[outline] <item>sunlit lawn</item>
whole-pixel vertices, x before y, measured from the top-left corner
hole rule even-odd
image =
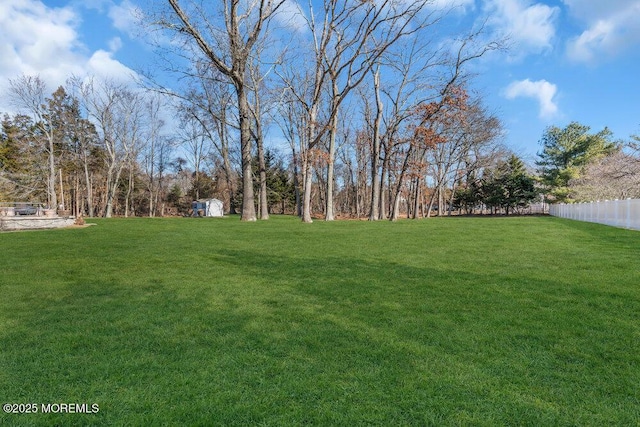
[[[640,232],[545,217],[515,218],[455,218],[373,223],[355,221],[303,224],[291,217],[275,217],[268,222],[242,223],[236,219],[131,219],[87,220],[98,224],[87,228],[0,234],[0,403],[96,403],[98,414],[0,414],[0,425],[356,425],[593,425],[640,425]]]

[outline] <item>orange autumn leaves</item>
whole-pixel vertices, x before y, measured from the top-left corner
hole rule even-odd
[[[447,135],[452,128],[456,127],[463,126],[466,117],[465,113],[469,107],[468,102],[469,96],[466,90],[459,86],[449,87],[448,92],[439,100],[419,105],[414,112],[415,122],[413,126],[413,137],[411,141],[417,148],[428,149],[436,147],[439,144],[447,141]]]

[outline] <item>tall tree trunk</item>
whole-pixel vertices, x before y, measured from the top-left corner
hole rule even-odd
[[[129,171],[127,191],[125,199],[125,217],[129,217],[129,210],[131,206],[132,208],[132,199],[131,201],[133,191],[134,183],[134,176],[132,168],[132,165],[130,165],[130,169]]]
[[[444,179],[439,183],[438,188],[438,211],[437,216],[443,216],[443,212],[445,207],[445,203],[444,184]]]
[[[312,160],[311,158],[313,146],[311,146],[314,140],[316,133],[316,123],[318,112],[318,105],[314,103],[309,112],[309,120],[307,128],[307,143],[309,145],[303,154],[304,185],[303,188],[303,210],[302,221],[306,223],[312,223],[311,210],[311,190],[313,178],[312,173]]]
[[[414,189],[414,203],[412,215],[412,219],[417,219],[419,216],[420,209],[421,189],[420,182],[420,178],[419,176],[415,178]]]
[[[104,213],[104,218],[109,218],[112,216],[113,202],[115,192],[117,188],[117,184],[118,178],[114,178],[114,171],[115,165],[111,164],[108,169],[107,173],[106,188],[106,201]],[[113,181],[117,182],[114,186]]]
[[[454,200],[457,183],[457,179],[455,177],[452,183],[452,185],[451,192],[449,197],[448,204],[447,215],[450,216],[452,215],[453,207],[453,202]]]
[[[117,185],[120,175],[119,170],[115,177],[112,178],[107,187],[106,203],[105,207],[104,218],[111,218],[113,214],[116,194],[117,194]]]
[[[302,221],[306,223],[312,223],[311,210],[311,198],[312,176],[312,171],[310,159],[306,158],[303,162],[304,172],[303,202],[303,214]]]
[[[381,186],[379,170],[380,168],[380,153],[381,149],[380,134],[380,130],[383,110],[383,106],[380,94],[380,85],[379,66],[374,73],[374,87],[376,103],[376,116],[374,121],[372,142],[371,165],[371,204],[369,218],[370,221],[375,221],[380,219],[380,212]]]
[[[390,217],[390,221],[395,221],[397,220],[399,216],[400,201],[400,194],[399,189],[395,196],[394,196],[392,209]]]
[[[155,209],[154,199],[155,197],[155,158],[156,146],[155,142],[156,140],[155,135],[152,135],[150,141],[150,157],[147,161],[150,163],[149,172],[149,183],[148,187],[149,191],[149,201],[148,205],[149,213],[149,217],[154,217],[155,215],[154,209]]]
[[[56,176],[54,151],[54,147],[53,134],[48,137],[49,154],[48,157],[49,174],[48,178],[48,182],[49,204],[51,209],[58,209],[57,201],[57,197],[55,188],[56,184]]]
[[[299,161],[296,152],[295,147],[292,143],[292,149],[293,175],[293,179],[295,202],[296,209],[295,211],[297,216],[300,217],[302,216],[302,207],[300,191],[300,185],[298,175],[299,174],[298,167],[298,163]]]
[[[78,173],[77,170],[74,174],[74,191],[73,214],[76,218],[80,216],[80,203],[81,199],[80,197],[81,189],[80,178]]]
[[[228,137],[226,129],[226,110],[222,108],[222,118],[218,128],[220,140],[225,178],[229,200],[229,214],[236,214],[237,212],[235,200],[235,187],[232,175],[231,164],[229,157],[229,150]]]
[[[318,193],[317,205],[313,207],[316,208],[324,214],[326,214],[325,210],[326,206],[326,191],[327,185],[325,181],[323,173],[325,171],[320,168],[315,168],[314,171],[315,176],[315,180],[317,183],[317,195]],[[312,202],[313,205],[313,199]]]
[[[402,187],[404,183],[404,179],[410,158],[413,152],[413,147],[414,146],[410,145],[405,156],[402,167],[401,172],[396,184],[396,190],[394,196],[394,200],[390,218],[391,221],[397,221],[399,214],[399,210],[401,191]]]
[[[382,163],[382,170],[380,176],[380,196],[379,219],[383,220],[387,218],[388,212],[387,199],[389,196],[390,191],[389,190],[390,186],[385,186],[385,181],[389,183],[389,170],[390,156],[387,149],[385,147],[385,154]]]
[[[250,111],[246,93],[243,84],[236,84],[236,88],[238,99],[238,107],[240,130],[242,166],[243,200],[241,219],[243,221],[256,221],[256,212],[254,200],[252,169],[251,126]]]
[[[258,89],[259,84],[256,83],[255,96],[255,103],[253,112],[255,123],[255,139],[257,148],[258,162],[258,175],[259,183],[258,204],[259,215],[261,220],[269,220],[268,203],[267,174],[264,147],[262,124],[262,118],[260,96]]]
[[[259,177],[260,183],[259,202],[260,220],[269,220],[268,203],[268,194],[267,183],[266,166],[261,126],[258,122],[257,127],[257,131],[256,140],[258,156]]]
[[[61,210],[65,210],[66,209],[64,197],[64,189],[62,172],[62,168],[60,168],[59,171],[60,194],[61,198],[59,199],[61,200],[60,205]]]
[[[84,167],[86,184],[87,188],[87,196],[88,214],[90,218],[95,216],[93,196],[93,189],[91,176],[89,172],[87,163],[85,161]]]
[[[338,123],[338,117],[337,114],[332,118],[331,129],[329,136],[329,155],[327,171],[326,196],[326,200],[325,221],[334,221],[334,197],[333,193],[334,187],[334,170],[335,162],[336,138]]]
[[[156,193],[152,191],[149,197],[149,217],[154,217],[155,215],[155,203]]]

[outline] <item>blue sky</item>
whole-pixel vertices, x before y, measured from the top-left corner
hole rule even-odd
[[[509,53],[492,54],[473,65],[475,89],[485,97],[485,104],[501,118],[506,130],[505,143],[528,161],[534,161],[544,129],[549,125],[564,126],[573,120],[588,125],[595,133],[607,125],[618,139],[628,139],[630,135],[640,133],[640,0],[433,0],[440,5],[455,3],[459,6],[453,20],[460,22],[476,22],[487,18],[487,30],[495,37],[508,36],[510,45]],[[14,111],[5,95],[8,79],[24,74],[38,74],[49,83],[52,91],[70,75],[98,74],[125,79],[151,64],[152,52],[133,15],[142,0],[1,0],[0,8],[0,111]]]

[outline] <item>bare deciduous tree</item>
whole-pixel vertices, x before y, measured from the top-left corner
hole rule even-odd
[[[56,192],[56,162],[54,146],[58,130],[54,125],[53,127],[48,117],[48,112],[46,104],[46,83],[38,76],[30,76],[24,75],[9,81],[10,87],[10,91],[14,98],[17,107],[23,110],[32,117],[35,126],[34,130],[44,136],[46,140],[46,145],[45,149],[48,155],[47,193],[48,205],[55,210],[58,206],[58,200]]]
[[[93,77],[84,82],[80,82],[79,92],[90,118],[96,126],[100,137],[102,148],[106,154],[106,175],[105,180],[106,198],[104,210],[104,217],[111,217],[117,193],[119,180],[124,168],[137,151],[141,136],[143,123],[144,103],[142,96],[133,92],[123,84],[110,80],[98,80]]]
[[[216,4],[217,10],[212,11],[201,3],[191,2],[186,9],[179,0],[168,0],[174,15],[158,22],[163,28],[173,31],[176,35],[186,37],[188,43],[196,46],[198,51],[208,60],[210,64],[229,80],[235,89],[239,123],[242,164],[243,197],[242,220],[256,221],[251,165],[252,161],[252,141],[251,126],[252,120],[248,98],[247,69],[253,48],[260,38],[264,28],[273,15],[284,2],[284,0],[259,0],[248,2],[237,0],[222,0]]]
[[[327,191],[325,219],[333,220],[333,163],[335,156],[335,143],[336,121],[341,105],[353,90],[360,85],[383,54],[402,37],[416,33],[434,20],[424,7],[431,2],[427,0],[408,2],[397,0],[385,0],[374,2],[340,2],[325,0],[318,16],[310,1],[306,20],[311,36],[312,61],[291,61],[299,67],[305,67],[298,78],[285,78],[285,84],[296,96],[298,102],[303,103],[307,116],[307,146],[303,157],[304,181],[303,222],[311,222],[311,209],[312,161],[307,157],[315,152],[316,147],[325,137],[329,137]],[[320,121],[320,112],[324,99],[324,90],[329,92],[327,108],[324,120]],[[303,87],[295,85],[301,81],[305,81]]]
[[[161,194],[163,191],[163,180],[170,153],[173,149],[171,140],[161,133],[166,121],[161,118],[161,110],[164,105],[161,97],[156,94],[152,94],[147,101],[145,105],[147,120],[147,125],[145,130],[144,153],[142,160],[147,180],[147,189],[149,194],[148,204],[149,216],[153,217],[159,214],[163,215],[163,209],[159,209],[161,202]]]
[[[620,149],[610,155],[596,160],[586,165],[580,176],[568,182],[572,198],[578,201],[589,201],[634,198],[640,198],[640,158],[633,151]]]

